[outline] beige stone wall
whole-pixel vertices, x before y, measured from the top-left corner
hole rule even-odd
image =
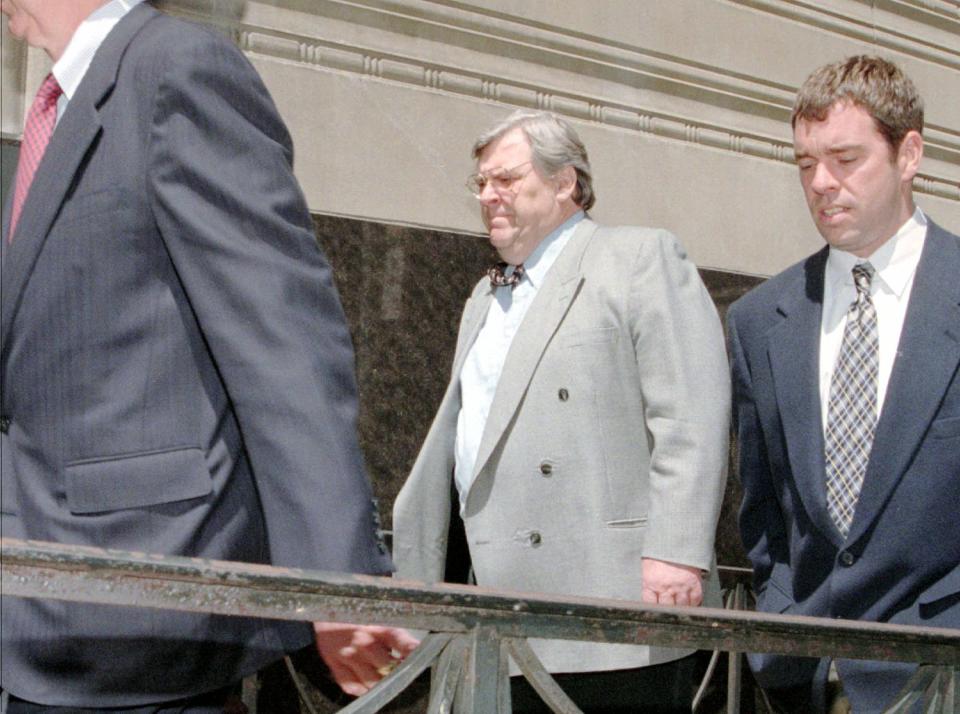
[[[600,221],[665,226],[678,234],[700,266],[765,275],[775,272],[821,245],[803,204],[792,160],[789,109],[795,89],[810,70],[823,63],[856,52],[880,53],[901,63],[918,84],[927,102],[927,155],[915,187],[918,203],[943,225],[960,233],[960,3],[953,0],[822,0],[814,4],[792,0],[475,0],[471,3],[442,0],[170,0],[172,12],[217,24],[233,34],[263,75],[294,134],[298,171],[312,211],[459,232],[480,232],[475,203],[461,184],[472,167],[468,149],[478,131],[516,107],[546,107],[573,119],[591,151],[599,199],[593,214]],[[19,133],[24,101],[46,70],[43,58],[21,51],[4,35],[2,131],[7,138]]]

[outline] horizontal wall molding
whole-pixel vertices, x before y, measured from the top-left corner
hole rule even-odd
[[[960,45],[956,41],[960,36],[960,4],[943,0],[847,0],[843,2],[808,2],[801,0],[729,0],[730,2],[803,23],[855,41],[869,43],[880,49],[904,54],[938,64],[953,70],[960,70]],[[932,31],[932,38],[904,31],[903,22],[921,25]],[[952,34],[954,42],[948,41]]]
[[[315,30],[302,33],[243,22],[233,0],[198,0],[168,2],[185,14],[226,27],[246,53],[265,59],[294,63],[317,70],[350,74],[368,81],[402,84],[419,91],[439,92],[511,106],[544,109],[575,119],[769,161],[793,163],[792,145],[784,139],[709,119],[725,110],[772,119],[782,126],[788,121],[795,88],[697,63],[689,59],[644,50],[480,10],[461,3],[414,0],[288,0],[284,4],[299,12],[377,29],[397,38],[433,39],[487,55],[516,57],[526,63],[570,71],[585,77],[574,92],[569,87],[531,81],[522,73],[480,71],[476,58],[466,52],[464,62],[443,62],[417,54],[322,36]],[[960,39],[960,15],[949,15],[960,6],[936,0],[868,3],[855,0],[817,5],[789,0],[727,0],[866,40],[900,42],[898,50],[917,56],[934,51],[942,65],[960,70],[960,52],[955,48],[935,48],[917,39],[909,41],[893,29],[867,25],[865,19],[839,13],[833,6],[883,5],[896,12],[941,25]],[[695,114],[661,110],[623,97],[638,92],[592,93],[595,77],[632,89],[648,88],[661,94],[683,97],[704,106]],[[927,156],[960,167],[960,132],[929,125],[925,133]],[[931,171],[916,177],[915,191],[960,202],[960,180]]]

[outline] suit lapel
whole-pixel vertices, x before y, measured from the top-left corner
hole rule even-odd
[[[147,20],[156,15],[157,11],[147,5],[139,5],[119,22],[98,50],[88,71],[58,124],[36,173],[21,214],[13,243],[5,247],[0,282],[0,336],[4,345],[9,344],[8,336],[24,289],[52,225],[72,190],[85,157],[102,130],[98,110],[114,87],[121,58],[126,47]],[[7,234],[6,220],[3,235]]]
[[[588,219],[583,219],[549,271],[510,346],[496,390],[479,448],[471,491],[476,485],[477,479],[506,430],[524,397],[526,390],[549,343],[565,316],[582,282],[581,265],[583,255],[598,226]]]
[[[909,466],[925,434],[960,363],[960,288],[956,279],[960,271],[960,242],[931,222],[913,286],[894,365],[877,429],[868,467],[848,538],[851,543],[866,532]]]
[[[790,465],[795,484],[807,512],[820,529],[839,545],[841,538],[827,512],[819,379],[819,351],[825,264],[829,249],[824,248],[806,261],[803,278],[798,278],[793,288],[785,293],[777,308],[784,318],[769,334],[768,353],[780,419],[782,423]]]
[[[0,226],[0,269],[2,269],[2,265],[9,247],[7,239],[9,231],[9,227],[12,211],[12,205],[15,182],[15,175],[14,178],[10,183],[10,189],[3,203],[2,214],[2,226]]]
[[[53,135],[33,181],[19,221],[14,242],[7,247],[2,269],[2,310],[0,316],[4,338],[8,333],[23,290],[53,222],[66,198],[76,172],[87,150],[101,129],[97,114],[91,105],[72,100]]]

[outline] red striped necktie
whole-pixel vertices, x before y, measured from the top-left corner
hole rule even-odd
[[[32,182],[55,127],[57,115],[57,102],[63,91],[52,74],[48,74],[38,91],[27,116],[20,152],[15,184],[8,241],[11,241]]]

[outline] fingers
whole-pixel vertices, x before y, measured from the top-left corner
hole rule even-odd
[[[642,599],[643,603],[682,606],[699,606],[703,599],[703,589],[700,569],[693,567],[646,558],[642,562]]]
[[[417,646],[418,641],[402,629],[373,626],[363,626],[335,623],[314,623],[317,649],[338,685],[348,694],[359,696],[367,692]]]
[[[383,627],[383,631],[380,635],[381,641],[393,650],[402,654],[401,659],[415,650],[420,644],[419,640],[403,629],[399,628],[389,628]]]
[[[702,600],[702,593],[693,588],[672,588],[658,595],[658,603],[666,605],[689,606],[698,606]]]
[[[376,676],[370,677],[357,672],[349,667],[339,663],[338,661],[324,657],[326,663],[334,680],[346,694],[357,697],[361,696],[370,690],[377,680]]]
[[[666,588],[658,590],[658,586],[644,587],[642,602],[650,604],[673,605],[680,604],[684,597],[682,591]]]
[[[642,602],[649,604],[655,604],[685,606],[698,606],[702,600],[702,595],[698,595],[691,590],[687,589],[669,589],[659,593],[652,589],[644,588],[642,595]]]

